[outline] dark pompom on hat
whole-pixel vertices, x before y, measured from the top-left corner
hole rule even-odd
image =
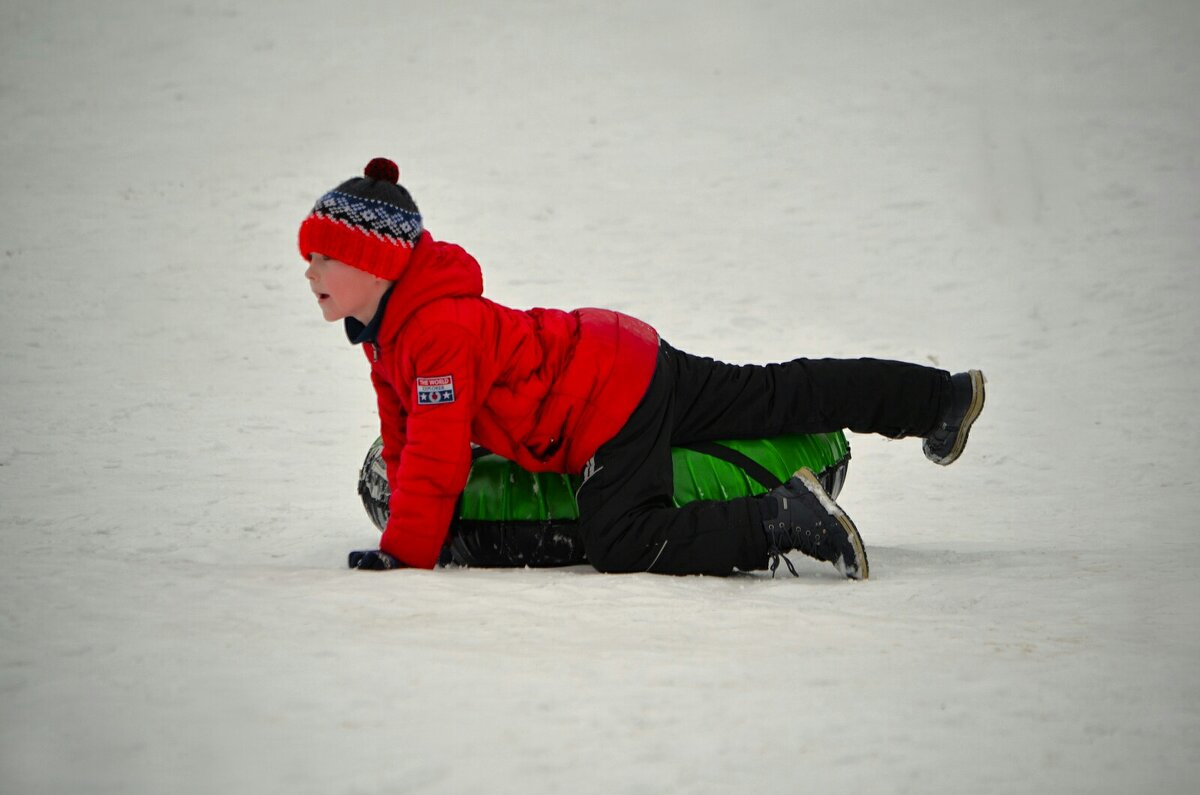
[[[365,167],[364,176],[351,178],[322,196],[300,226],[299,245],[301,255],[307,261],[313,253],[319,253],[385,279],[394,280],[398,278],[423,232],[421,215],[409,192],[398,183],[399,169],[394,162],[385,158],[374,158]]]

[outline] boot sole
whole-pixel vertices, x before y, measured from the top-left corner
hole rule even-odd
[[[950,465],[960,457],[966,445],[971,427],[980,415],[984,406],[986,395],[985,387],[986,379],[980,370],[969,370],[973,393],[971,402],[961,424],[953,446],[949,454],[941,458],[932,459],[934,463],[943,466]]]
[[[852,573],[845,570],[844,566],[839,568],[846,577],[862,581],[869,577],[869,565],[864,543],[854,522],[829,495],[813,472],[807,468],[802,468],[792,476],[800,479],[807,489],[819,499],[826,510],[837,519],[845,531],[855,552],[855,556],[859,564],[856,572]]]

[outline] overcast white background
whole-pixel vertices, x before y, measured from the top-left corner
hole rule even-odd
[[[11,793],[408,792],[1192,792],[1200,769],[1200,565],[1197,392],[1200,387],[1200,7],[1194,2],[726,2],[107,2],[8,0],[0,9],[0,787]],[[463,244],[483,262],[487,295],[511,306],[608,306],[643,317],[677,347],[738,362],[867,354],[985,370],[990,401],[962,460],[947,470],[925,462],[918,444],[851,435],[854,459],[841,500],[867,540],[873,579],[858,584],[807,562],[799,578],[608,576],[588,569],[361,573],[345,570],[345,553],[378,539],[354,492],[356,470],[377,429],[366,362],[320,314],[303,280],[294,233],[314,199],[379,155],[395,158],[434,235]]]

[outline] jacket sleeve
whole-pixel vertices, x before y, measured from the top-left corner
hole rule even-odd
[[[441,326],[428,330],[404,345],[405,351],[397,358],[395,383],[411,390],[408,402],[410,409],[404,426],[405,440],[394,473],[389,463],[390,517],[380,543],[381,549],[413,567],[431,568],[437,563],[459,497],[468,479],[471,461],[470,450],[471,426],[477,405],[478,341],[458,326]]]
[[[377,397],[378,409],[383,447],[382,454],[386,467],[389,486],[394,480],[406,439],[406,428],[407,416],[393,388],[372,370],[371,378]]]

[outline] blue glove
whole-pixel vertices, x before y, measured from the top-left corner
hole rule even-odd
[[[398,559],[381,550],[362,550],[349,552],[348,562],[349,568],[364,570],[388,570],[402,568],[406,568],[405,564]]]

